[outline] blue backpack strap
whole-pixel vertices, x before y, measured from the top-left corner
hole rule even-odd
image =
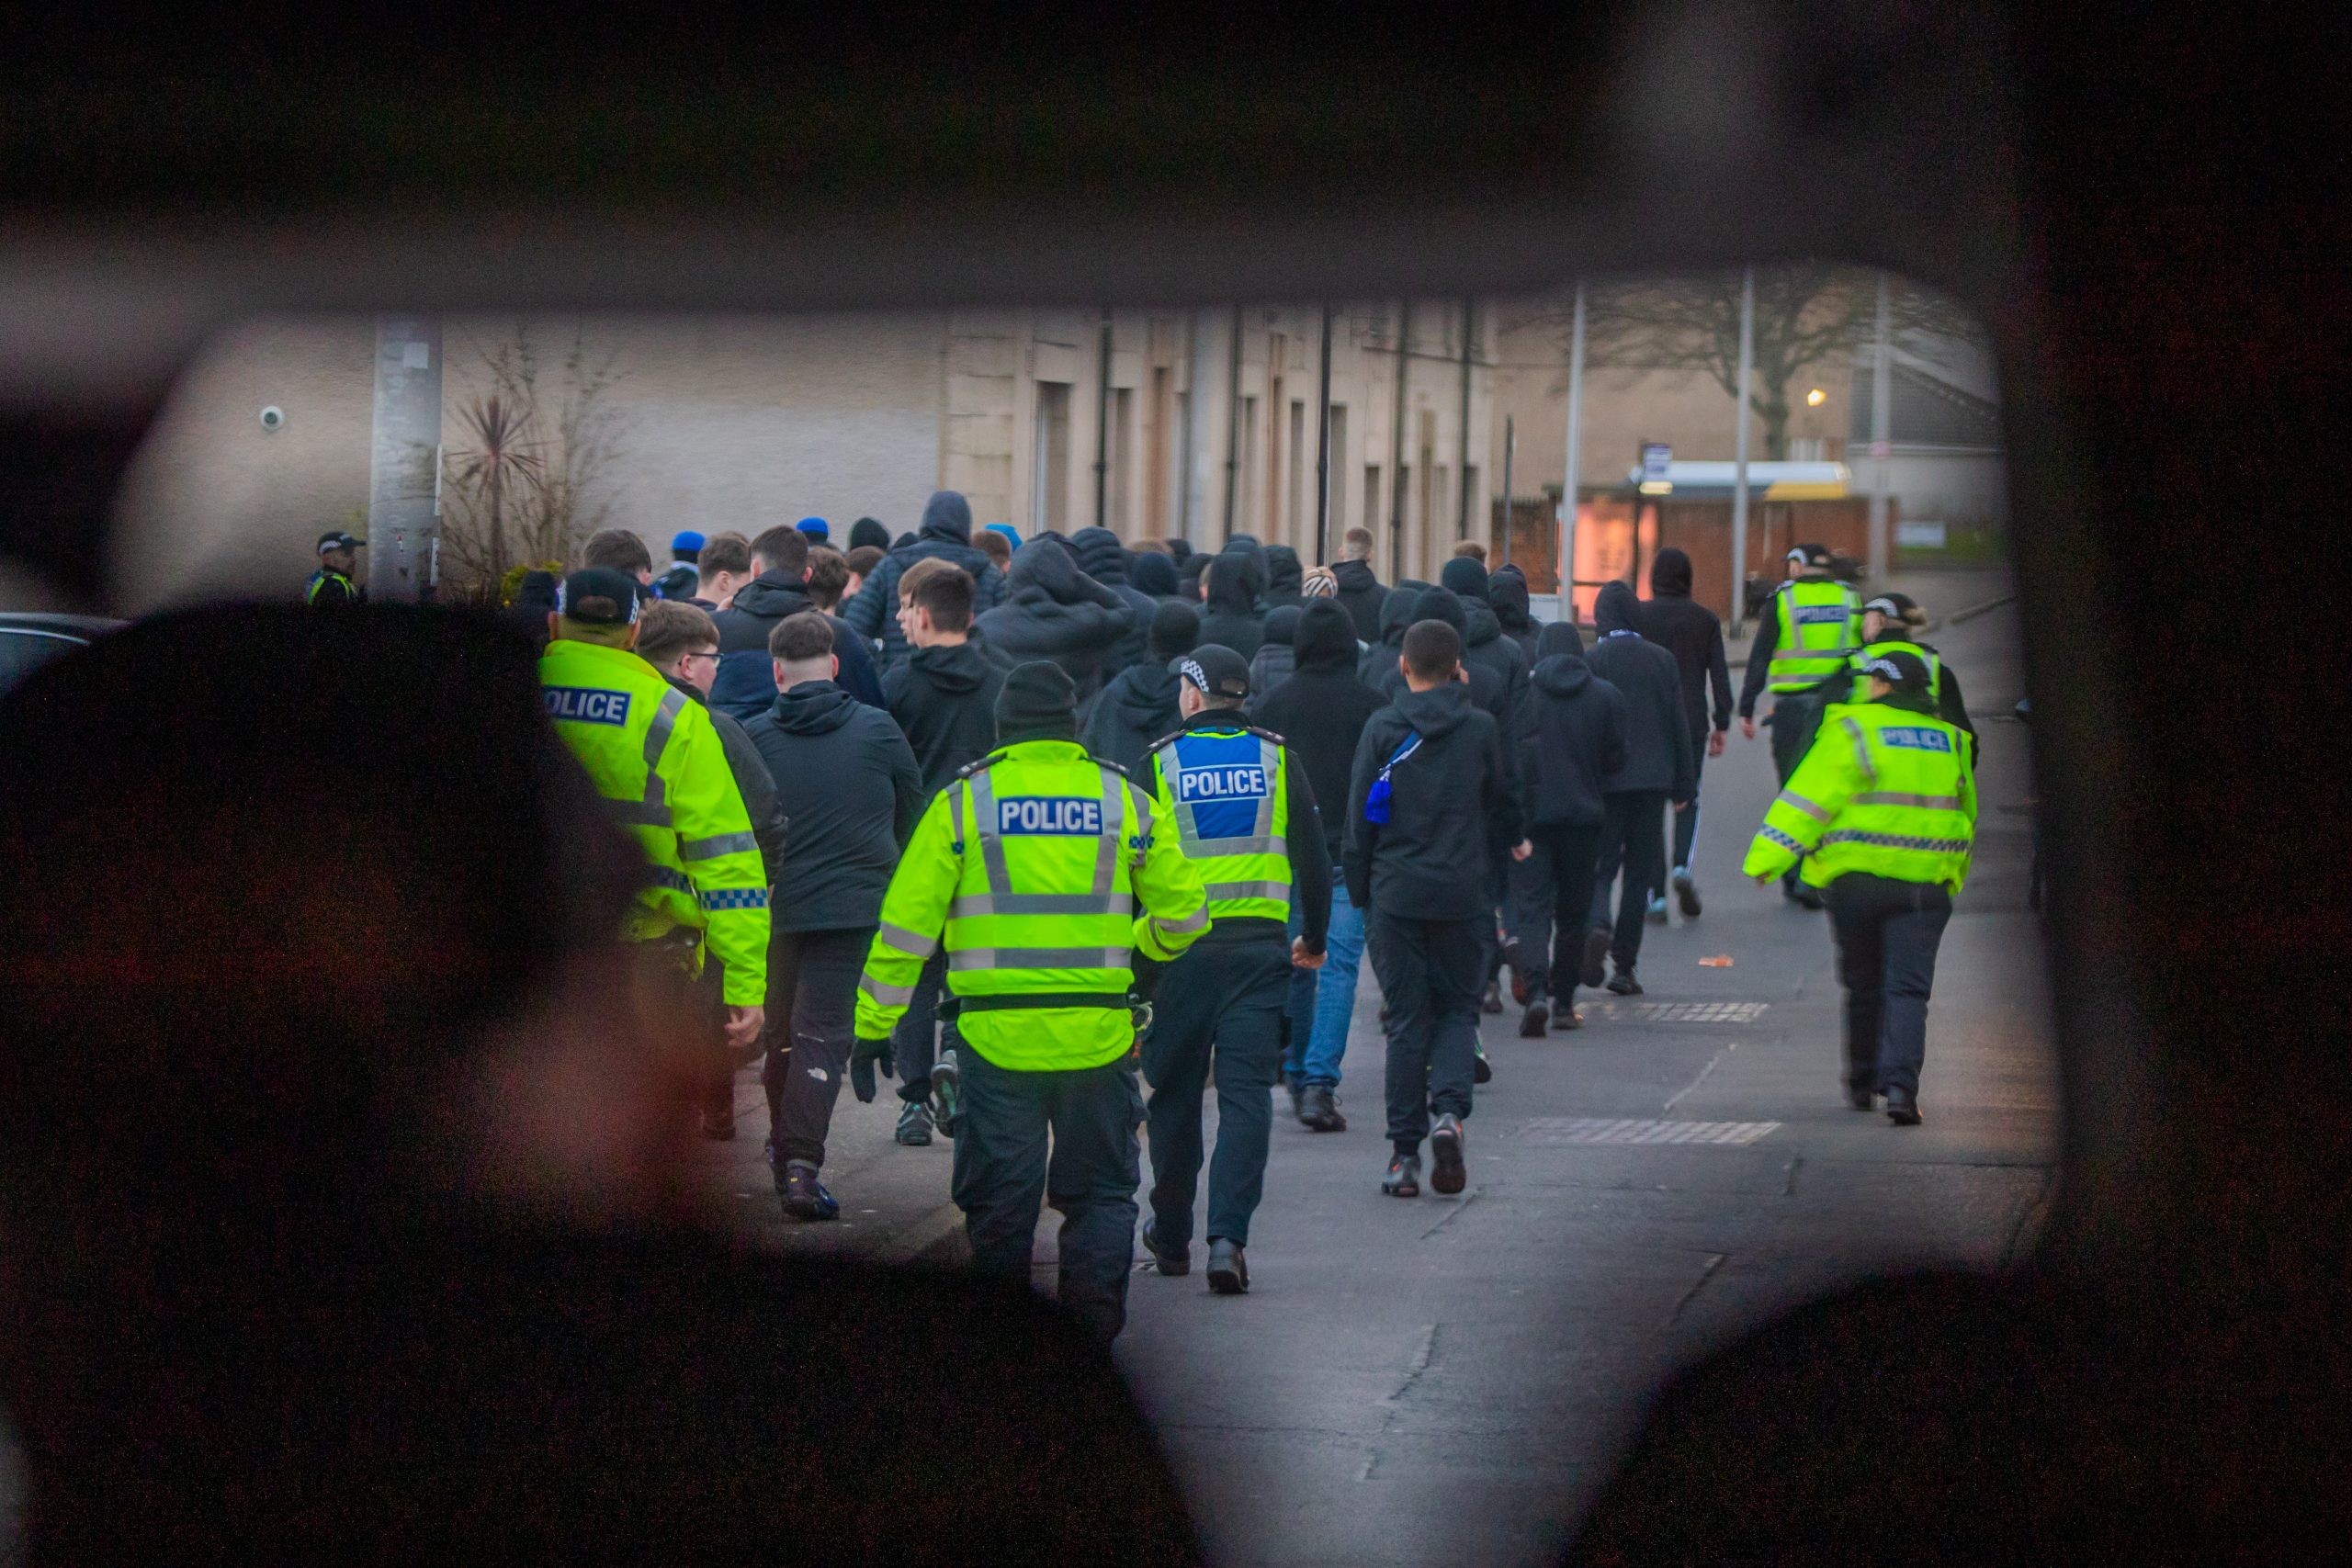
[[[1368,790],[1364,811],[1365,820],[1376,824],[1385,824],[1389,820],[1392,794],[1391,772],[1418,749],[1424,738],[1418,730],[1410,731],[1382,768]]]

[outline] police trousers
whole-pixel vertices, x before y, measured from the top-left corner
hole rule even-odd
[[[1262,1196],[1272,1116],[1270,1091],[1276,1079],[1282,1049],[1282,1027],[1293,974],[1287,950],[1278,938],[1219,943],[1211,932],[1166,967],[1155,993],[1156,1021],[1142,1047],[1142,1068],[1152,1091],[1148,1102],[1155,1244],[1165,1250],[1178,1250],[1192,1240],[1195,1192],[1204,1161],[1203,1098],[1213,1062],[1219,1116],[1216,1143],[1209,1168],[1206,1236],[1247,1246],[1250,1219]]]
[[[1838,952],[1839,979],[1845,989],[1845,1077],[1849,1089],[1883,1091],[1899,1089],[1917,1095],[1924,1058],[1926,1025],[1937,953],[1952,908],[1950,891],[1940,885],[1906,882],[1861,873],[1847,873],[1827,884],[1826,897]]]

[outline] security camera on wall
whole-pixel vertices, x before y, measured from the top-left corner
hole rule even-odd
[[[276,405],[269,405],[259,412],[259,421],[265,431],[276,431],[283,425],[287,417],[283,410]]]

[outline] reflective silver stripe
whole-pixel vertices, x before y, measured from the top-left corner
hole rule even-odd
[[[1171,740],[1153,755],[1161,783],[1167,790],[1175,813],[1178,826],[1180,848],[1189,856],[1195,854],[1200,843],[1193,806],[1181,798],[1178,783],[1179,759],[1175,741]]]
[[[896,950],[919,958],[927,958],[937,949],[938,940],[935,936],[927,937],[908,929],[886,921],[879,924],[878,936]]]
[[[1281,752],[1279,747],[1261,737],[1260,741],[1261,765],[1266,784],[1266,793],[1260,800],[1253,832],[1253,837],[1267,838],[1272,834],[1275,798],[1282,786],[1281,773]]]
[[[756,852],[758,845],[753,833],[747,831],[692,840],[681,840],[679,847],[681,859],[685,862],[695,862],[740,852]]]
[[[1833,813],[1792,791],[1784,789],[1778,796],[1778,803],[1788,806],[1820,821],[1827,822],[1833,819]]]
[[[948,968],[956,971],[985,969],[1120,969],[1129,967],[1131,949],[1123,946],[1107,948],[978,948],[949,951]]]
[[[1098,841],[1093,886],[1097,895],[1107,898],[1118,880],[1118,852],[1124,831],[1125,791],[1121,776],[1106,768],[1100,775],[1103,791],[1102,833]]]
[[[1877,776],[1870,758],[1870,752],[1860,728],[1851,717],[1841,717],[1839,723],[1849,738],[1857,764],[1865,777],[1874,782]]]
[[[861,975],[858,990],[879,1005],[886,1007],[904,1007],[910,1005],[913,998],[915,987],[910,986],[892,986],[878,981],[869,975]]]
[[[1011,890],[1004,847],[997,830],[997,808],[988,772],[984,769],[970,780],[969,798],[974,816],[973,830],[981,847],[985,872],[991,894],[1003,895]]]
[[[947,912],[950,919],[967,919],[994,916],[1070,916],[1132,915],[1134,906],[1132,895],[1123,890],[1106,894],[1048,894],[960,895],[952,900]]]
[[[1287,903],[1290,893],[1289,885],[1278,882],[1231,882],[1206,884],[1205,895],[1211,901],[1230,901],[1247,899],[1265,899]]]
[[[672,688],[665,694],[645,734],[643,755],[648,775],[643,798],[648,807],[661,807],[666,804],[665,786],[657,771],[678,717],[688,701],[683,693]]]
[[[1962,809],[1962,804],[1958,796],[1931,795],[1889,792],[1868,792],[1852,796],[1852,804],[1915,807],[1931,809]]]
[[[1835,842],[1939,853],[1966,852],[1971,847],[1971,840],[1944,840],[1853,830],[1839,830],[1824,834],[1822,841],[1825,845]]]
[[[1204,902],[1182,919],[1171,922],[1155,916],[1152,922],[1155,929],[1168,936],[1179,936],[1194,933],[1206,929],[1211,921],[1205,897]]]
[[[673,825],[673,815],[665,804],[607,799],[604,803],[609,820],[621,826],[642,826],[667,829]]]

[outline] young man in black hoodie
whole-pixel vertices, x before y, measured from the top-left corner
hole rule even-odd
[[[1520,840],[1517,794],[1495,720],[1475,705],[1461,673],[1461,638],[1444,621],[1422,621],[1407,630],[1400,656],[1408,690],[1368,722],[1351,766],[1345,870],[1351,900],[1366,908],[1368,946],[1387,1005],[1387,1130],[1394,1149],[1381,1186],[1391,1196],[1419,1196],[1421,1141],[1430,1142],[1436,1190],[1457,1194],[1466,1183],[1462,1122],[1471,1111],[1478,1010],[1493,905],[1484,877],[1465,873],[1485,865],[1498,840],[1521,859],[1532,851]]]
[[[1340,558],[1331,566],[1337,587],[1335,598],[1349,614],[1359,642],[1376,645],[1382,640],[1382,610],[1388,592],[1377,580],[1370,562],[1375,541],[1370,530],[1356,526],[1345,531]]]
[[[791,525],[777,525],[758,536],[752,543],[752,566],[756,578],[738,590],[729,608],[713,615],[719,634],[720,663],[708,703],[747,724],[772,706],[775,694],[767,642],[775,626],[790,615],[819,609],[805,584],[809,551],[808,536]],[[834,655],[840,661],[840,686],[856,700],[878,710],[885,703],[875,662],[865,644],[840,617],[827,615],[834,633]]]
[[[1441,585],[1453,592],[1463,608],[1464,662],[1470,667],[1490,670],[1502,686],[1501,706],[1495,712],[1508,730],[1524,700],[1528,670],[1532,662],[1526,652],[1503,632],[1500,620],[1489,604],[1490,580],[1483,564],[1474,558],[1457,557],[1448,560],[1441,572]]]
[[[1259,581],[1254,558],[1246,552],[1229,549],[1209,558],[1204,574],[1204,603],[1201,631],[1203,641],[1231,648],[1246,661],[1254,657],[1262,640],[1262,624],[1257,603]]]
[[[1069,540],[1076,561],[1083,572],[1125,600],[1135,615],[1130,631],[1111,651],[1102,663],[1102,676],[1106,682],[1148,656],[1148,631],[1156,605],[1152,598],[1131,584],[1130,557],[1116,535],[1108,528],[1091,526],[1078,530]]]
[[[836,1219],[839,1205],[820,1180],[829,1123],[853,1044],[856,990],[892,872],[925,803],[914,754],[887,712],[857,703],[833,680],[840,668],[830,619],[813,611],[786,617],[769,637],[775,696],[769,711],[745,726],[774,778],[796,836],[772,899],[768,1052],[763,1078],[771,1112],[770,1158],[786,1215],[801,1220]],[[874,1098],[870,1072],[860,1086],[860,1100]]]
[[[1003,604],[983,613],[976,623],[984,651],[1004,671],[1031,660],[1049,660],[1063,670],[1076,686],[1081,714],[1103,687],[1104,664],[1133,626],[1136,612],[1124,597],[1083,573],[1066,542],[1044,535],[1024,543],[1014,553],[1008,577],[1010,588]]]
[[[1612,580],[1598,594],[1594,617],[1600,637],[1586,657],[1592,674],[1607,681],[1623,695],[1626,711],[1624,761],[1601,780],[1607,815],[1600,850],[1602,865],[1619,861],[1623,874],[1613,939],[1607,948],[1614,968],[1606,987],[1616,995],[1639,995],[1643,988],[1634,976],[1650,889],[1664,880],[1663,811],[1670,802],[1678,811],[1687,808],[1692,795],[1695,764],[1675,659],[1669,650],[1642,638],[1632,624],[1637,603],[1631,585]],[[1597,943],[1589,938],[1583,979],[1592,982]],[[1606,912],[1607,886],[1600,887],[1600,907]]]
[[[1004,676],[968,638],[977,586],[967,572],[943,559],[925,558],[899,579],[906,589],[898,622],[912,653],[888,667],[883,680],[886,701],[918,761],[922,799],[927,802],[958,770],[986,755],[996,744],[995,704]],[[902,1107],[894,1136],[904,1146],[928,1145],[937,1118],[930,1103],[939,1055],[937,996],[944,981],[944,952],[924,966],[911,1002],[893,1035],[893,1055]],[[944,1050],[953,1053],[960,1044],[951,1021]]]
[[[1699,794],[1705,758],[1723,754],[1732,719],[1732,695],[1719,616],[1691,599],[1693,568],[1686,552],[1670,547],[1658,551],[1651,568],[1652,600],[1635,605],[1633,624],[1644,639],[1663,646],[1675,657],[1681,684],[1681,697],[1693,748],[1693,790],[1690,807],[1674,816],[1670,882],[1685,919],[1696,919],[1702,907],[1690,867],[1701,809]],[[1653,889],[1652,919],[1664,919],[1663,888]],[[1708,694],[1712,686],[1713,724],[1708,725]]]
[[[1154,741],[1170,733],[1182,721],[1174,660],[1193,650],[1199,641],[1199,615],[1193,607],[1178,600],[1156,605],[1149,625],[1148,657],[1120,673],[1103,691],[1089,716],[1080,739],[1096,759],[1115,763],[1132,777],[1138,777]]]
[[[1519,716],[1518,751],[1522,816],[1534,853],[1511,866],[1510,961],[1523,983],[1521,1037],[1541,1038],[1548,1026],[1571,1031],[1581,1024],[1573,1004],[1607,808],[1601,781],[1623,764],[1625,745],[1625,703],[1615,686],[1592,675],[1573,623],[1545,626],[1538,640],[1528,703]]]
[[[969,503],[961,492],[940,490],[928,498],[917,534],[895,546],[841,611],[843,617],[861,637],[879,638],[883,663],[894,663],[909,650],[895,616],[899,604],[898,588],[900,576],[918,560],[937,558],[962,568],[974,579],[978,609],[983,613],[1001,603],[1007,584],[986,551],[976,546]]]
[[[1337,807],[1347,799],[1354,755],[1369,719],[1385,705],[1356,677],[1356,630],[1345,609],[1330,599],[1317,599],[1302,607],[1294,640],[1295,672],[1259,700],[1253,716],[1260,726],[1283,737],[1287,752],[1301,761],[1318,802],[1328,803],[1322,818],[1329,857],[1336,865],[1343,858],[1345,822]],[[1284,1067],[1298,1120],[1316,1132],[1345,1131],[1337,1096],[1364,943],[1364,910],[1351,899],[1342,877],[1332,886],[1325,964],[1320,971],[1294,973],[1288,1010],[1289,1035]],[[1294,935],[1304,931],[1295,916]]]

